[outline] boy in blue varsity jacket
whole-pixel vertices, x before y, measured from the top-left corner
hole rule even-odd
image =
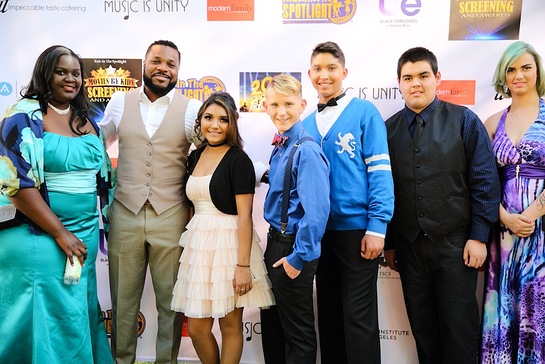
[[[364,357],[366,363],[380,363],[380,345],[378,323],[377,285],[379,257],[383,249],[387,224],[393,215],[394,201],[393,185],[385,124],[376,107],[368,101],[347,96],[343,91],[342,84],[348,73],[343,52],[334,41],[317,44],[312,53],[308,74],[319,97],[318,109],[307,117],[303,122],[304,127],[321,146],[330,163],[330,196],[331,208],[328,222],[322,242],[322,251],[316,275],[317,296],[321,359],[322,363],[359,363]]]
[[[266,364],[296,363],[301,364],[316,364],[317,342],[315,328],[313,289],[315,275],[320,254],[320,243],[327,224],[330,204],[329,197],[329,164],[320,147],[303,128],[300,117],[307,103],[302,97],[301,83],[291,75],[281,74],[272,78],[267,87],[265,106],[267,112],[278,131],[273,142],[275,146],[270,156],[269,188],[264,205],[264,217],[270,226],[265,254],[265,261],[276,301],[276,306],[261,311],[261,320],[263,351]]]

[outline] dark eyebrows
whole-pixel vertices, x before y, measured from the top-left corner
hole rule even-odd
[[[525,64],[519,67],[522,68],[531,67],[535,64],[533,63],[529,63]],[[506,69],[508,70],[512,70],[516,69],[516,67],[510,66]]]
[[[335,63],[330,63],[332,64],[324,65],[323,68],[338,67],[339,65]],[[311,68],[316,68],[316,67],[320,68],[323,66],[319,64],[311,64]]]
[[[416,76],[428,76],[432,74],[430,71],[425,71],[420,73]],[[409,77],[415,77],[415,75],[409,74],[402,74],[401,77],[401,79]]]

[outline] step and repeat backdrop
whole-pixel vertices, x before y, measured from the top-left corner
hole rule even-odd
[[[231,93],[240,105],[240,126],[247,151],[254,160],[267,163],[271,150],[270,141],[275,129],[263,109],[264,91],[269,78],[281,72],[290,73],[302,81],[304,96],[309,103],[303,117],[315,109],[317,95],[307,75],[311,51],[317,43],[330,40],[337,42],[345,52],[348,75],[343,84],[348,95],[372,101],[386,119],[404,106],[396,78],[397,59],[407,48],[425,46],[436,54],[443,80],[438,90],[438,98],[469,106],[483,119],[510,104],[495,93],[491,85],[494,69],[503,50],[515,40],[525,40],[545,56],[545,38],[542,30],[545,8],[544,0],[492,0],[488,1],[452,0],[0,0],[0,23],[3,31],[0,40],[0,113],[19,97],[20,89],[28,83],[36,57],[49,45],[60,44],[70,47],[84,59],[86,64],[85,85],[93,106],[93,116],[98,122],[113,92],[142,86],[142,60],[149,43],[159,39],[167,39],[177,43],[182,56],[177,90],[189,97],[204,101],[211,92],[221,90]],[[417,363],[414,341],[407,319],[398,275],[382,264],[379,269],[380,334],[383,363],[410,364]],[[157,325],[153,291],[149,278],[142,298],[137,355],[139,360],[153,360]],[[259,312],[248,308],[244,313],[243,326],[245,341],[242,363],[262,363]],[[111,316],[108,277],[107,241],[102,239],[97,260],[100,299],[108,332]],[[261,213],[267,186],[257,188],[254,206],[254,220],[264,245],[267,226]],[[185,329],[179,354],[179,360],[198,361]],[[108,151],[113,159],[117,156],[116,145]]]

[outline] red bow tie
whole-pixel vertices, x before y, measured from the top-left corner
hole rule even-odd
[[[284,145],[288,138],[287,136],[282,136],[278,134],[275,134],[273,139],[271,143],[271,145],[274,145],[278,147],[282,147]]]

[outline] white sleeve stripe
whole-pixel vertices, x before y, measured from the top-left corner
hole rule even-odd
[[[366,161],[363,161],[367,164],[369,164],[373,162],[384,160],[386,161],[390,161],[390,156],[387,154],[378,154],[380,155],[375,155],[364,160]]]
[[[387,171],[391,171],[391,166],[389,165],[379,165],[375,166],[372,166],[367,168],[368,173],[371,172],[380,170]]]

